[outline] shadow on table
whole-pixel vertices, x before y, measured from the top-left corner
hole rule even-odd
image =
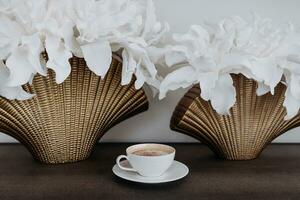
[[[182,184],[183,184],[187,181],[188,177],[188,176],[180,180],[170,182],[166,183],[152,184],[141,183],[125,180],[114,175],[112,175],[112,180],[119,185],[125,187],[129,187],[134,189],[153,190],[157,191],[162,190],[160,191],[167,189],[177,188]]]

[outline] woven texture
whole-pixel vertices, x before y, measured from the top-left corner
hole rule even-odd
[[[230,115],[219,115],[212,107],[210,103],[200,98],[200,89],[198,85],[189,90],[178,104],[172,116],[170,125],[171,129],[184,133],[193,137],[208,145],[210,149],[214,151],[218,157],[230,160],[248,160],[257,158],[266,145],[277,137],[290,129],[299,126],[300,122],[300,116],[299,114],[290,120],[283,120],[286,113],[285,109],[282,105],[284,100],[285,86],[281,84],[277,86],[274,96],[269,93],[258,97],[256,94],[257,85],[255,81],[248,79],[241,74],[232,76],[237,93],[237,101],[230,111]]]
[[[23,86],[28,91],[37,95],[31,99],[24,101],[10,101],[0,97],[0,131],[10,135],[18,140],[25,145],[36,159],[44,163],[59,163],[74,162],[86,159],[92,151],[94,146],[107,130],[119,122],[148,109],[148,102],[145,94],[143,90],[136,90],[134,87],[134,80],[129,84],[122,87],[120,83],[121,77],[122,63],[114,57],[109,71],[103,80],[91,72],[88,68],[83,58],[72,57],[70,61],[72,68],[72,72],[66,81],[59,85],[55,83],[55,73],[49,70],[48,77],[39,76],[35,76],[32,86],[28,85]]]

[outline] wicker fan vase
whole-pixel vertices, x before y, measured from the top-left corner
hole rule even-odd
[[[264,148],[277,137],[289,130],[300,125],[300,114],[289,120],[283,120],[286,114],[286,110],[283,106],[284,96],[286,88],[283,84],[278,85],[275,90],[275,95],[269,93],[262,96],[256,96],[257,83],[240,74],[238,75],[232,75],[237,94],[237,99],[235,104],[230,111],[230,115],[219,115],[212,107],[210,103],[200,98],[200,87],[196,85],[186,93],[177,106],[172,116],[170,124],[171,129],[191,136],[199,140],[205,144],[219,157],[230,160],[248,160],[257,158]]]
[[[10,135],[18,140],[25,145],[32,154],[34,158],[44,163],[63,163],[80,161],[88,158],[97,142],[111,127],[124,120],[148,109],[148,103],[147,98],[143,90],[136,90],[134,86],[134,80],[129,84],[125,86],[121,86],[121,78],[122,62],[114,55],[109,71],[103,80],[89,70],[83,58],[72,57],[70,60],[72,71],[69,77],[61,84],[55,84],[55,73],[49,69],[47,77],[36,75],[33,81],[33,85],[24,85],[25,90],[37,95],[31,99],[23,101],[11,100],[0,98],[0,131]]]

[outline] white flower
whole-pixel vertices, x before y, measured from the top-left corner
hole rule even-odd
[[[9,71],[2,61],[0,61],[0,95],[6,97],[7,99],[14,100],[12,99],[22,100],[30,98],[34,96],[34,95],[28,93],[23,90],[21,86],[13,87],[6,86],[6,82],[8,81],[9,77]]]
[[[165,56],[166,63],[171,66],[180,66],[182,67],[168,74],[161,84],[160,89],[160,98],[163,98],[168,90],[174,90],[180,87],[187,87],[199,82],[201,90],[201,97],[205,100],[210,101],[214,109],[221,114],[227,114],[236,101],[236,94],[230,74],[241,74],[258,82],[257,94],[262,95],[268,92],[274,93],[274,89],[280,82],[284,82],[287,86],[287,90],[284,105],[287,110],[287,115],[286,119],[290,118],[297,114],[300,107],[300,67],[300,35],[296,32],[291,24],[281,26],[272,24],[271,20],[267,19],[263,19],[255,15],[253,21],[247,21],[239,17],[233,17],[225,19],[217,24],[193,25],[187,34],[175,34],[173,37],[174,44],[168,47],[169,50]]]
[[[135,85],[137,89],[141,88],[145,83],[154,87],[158,88],[160,83],[155,64],[156,45],[160,43],[164,35],[168,30],[168,25],[158,22],[155,15],[155,9],[152,0],[42,0],[38,1],[32,0],[8,0],[6,1],[0,1],[0,25],[6,29],[0,29],[0,60],[4,61],[6,70],[8,70],[8,78],[0,87],[5,88],[20,87],[24,84],[28,83],[37,73],[44,76],[47,76],[47,68],[54,69],[56,76],[56,82],[61,83],[68,77],[71,71],[69,60],[72,56],[83,57],[91,71],[104,78],[110,66],[112,59],[112,51],[123,50],[122,55],[123,59],[122,82],[123,86],[131,81],[133,74],[136,78]],[[45,63],[40,54],[44,51],[47,52],[49,60]]]
[[[111,59],[111,52],[122,49],[123,64],[121,85],[127,85],[131,80],[134,74],[137,78],[135,85],[137,89],[141,88],[145,82],[146,83],[158,89],[160,83],[158,79],[157,72],[152,56],[152,52],[148,50],[160,42],[165,33],[168,31],[168,24],[163,25],[156,20],[154,5],[152,0],[145,0],[141,1],[137,0],[114,0],[90,1],[84,2],[77,0],[75,12],[77,16],[76,23],[79,33],[78,41],[84,56],[90,69],[98,75],[104,77],[108,70]],[[95,54],[101,53],[101,57]],[[113,9],[106,9],[107,7]]]

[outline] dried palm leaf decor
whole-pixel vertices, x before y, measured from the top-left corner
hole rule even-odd
[[[32,99],[19,101],[17,100],[8,100],[4,98],[0,98],[0,131],[10,135],[23,143],[32,154],[34,158],[44,163],[62,163],[79,161],[88,158],[97,142],[111,127],[124,120],[143,111],[147,110],[148,106],[146,95],[142,89],[136,91],[133,79],[130,84],[121,87],[121,77],[122,63],[118,57],[114,56],[110,68],[108,72],[103,80],[88,69],[84,59],[75,57],[70,59],[70,63],[72,67],[72,71],[69,77],[61,84],[56,84],[55,79],[55,73],[49,70],[48,77],[38,75],[34,78],[32,86],[28,84],[23,88],[28,92],[36,94]]]
[[[299,114],[289,120],[284,120],[286,112],[283,106],[284,96],[286,88],[282,83],[276,87],[274,96],[269,93],[262,96],[256,96],[257,82],[240,75],[232,75],[237,94],[236,102],[230,110],[230,115],[220,115],[214,110],[210,102],[204,100],[199,96],[200,92],[199,84],[195,86],[186,93],[177,106],[172,116],[170,125],[171,129],[186,134],[195,138],[207,145],[218,157],[230,160],[248,160],[257,158],[264,148],[277,137],[289,130],[300,125],[300,116]]]

